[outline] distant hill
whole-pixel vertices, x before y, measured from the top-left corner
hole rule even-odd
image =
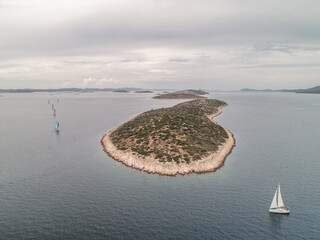
[[[300,89],[291,89],[293,90],[287,89],[281,89],[277,90],[267,89],[257,89],[243,88],[245,89],[241,89],[241,91],[250,92],[295,92],[299,90]]]
[[[135,93],[154,93],[154,92],[146,90],[142,90],[138,91],[135,91]]]
[[[306,93],[319,94],[320,92],[320,86],[316,86],[316,87],[311,88],[297,91],[296,93]]]
[[[128,93],[129,91],[122,89],[117,89],[112,92],[124,93]]]
[[[203,95],[208,94],[207,92],[200,90],[196,90],[188,89],[190,90],[177,91],[170,93],[163,94],[153,97],[155,99],[190,99],[203,98],[205,97],[199,95]]]
[[[181,91],[182,92],[191,94],[204,95],[209,94],[209,93],[202,90],[195,90],[190,89]]]
[[[106,91],[110,92],[114,91],[121,92],[125,92],[141,90],[140,88],[60,88],[58,89],[0,89],[0,93],[23,93],[42,92],[106,92]]]
[[[135,91],[144,90],[140,88],[135,88],[125,87],[123,88],[118,88],[115,90],[122,90],[130,92],[131,91]]]
[[[315,87],[307,89],[281,89],[277,90],[267,89],[253,89],[247,88],[241,89],[241,91],[250,92],[285,92],[302,93],[306,93],[319,94],[320,92],[320,86],[316,86],[318,87]]]

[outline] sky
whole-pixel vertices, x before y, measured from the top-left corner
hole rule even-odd
[[[63,88],[68,87],[91,88],[116,88],[124,87],[185,89],[189,88],[219,90],[237,90],[245,87],[258,89],[307,88],[320,85],[320,1],[314,0],[138,0],[0,0],[0,89],[21,88]]]

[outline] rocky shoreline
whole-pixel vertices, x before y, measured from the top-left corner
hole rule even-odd
[[[219,147],[218,151],[195,162],[187,163],[164,162],[160,162],[152,157],[141,158],[135,155],[129,150],[124,151],[117,149],[110,139],[110,134],[122,125],[114,129],[105,135],[101,138],[101,143],[106,153],[115,160],[120,162],[127,166],[150,173],[170,176],[174,176],[178,174],[182,175],[192,173],[200,173],[213,172],[223,166],[225,160],[232,150],[235,145],[235,140],[232,133],[228,129],[224,128],[228,135],[226,142]],[[218,111],[214,114],[208,116],[210,120],[216,123],[212,118],[217,116],[222,113],[222,109],[225,105],[218,108]]]

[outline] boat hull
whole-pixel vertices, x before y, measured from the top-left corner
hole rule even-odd
[[[289,209],[285,207],[286,208],[270,208],[269,211],[270,213],[281,214],[290,214],[290,210]]]

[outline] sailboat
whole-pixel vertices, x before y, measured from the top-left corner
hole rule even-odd
[[[56,121],[56,129],[55,127],[56,131],[59,131],[59,125],[60,125],[58,121]]]
[[[287,214],[291,213],[290,212],[289,208],[285,206],[284,205],[281,194],[280,186],[280,182],[277,188],[273,199],[269,210],[270,213]]]

